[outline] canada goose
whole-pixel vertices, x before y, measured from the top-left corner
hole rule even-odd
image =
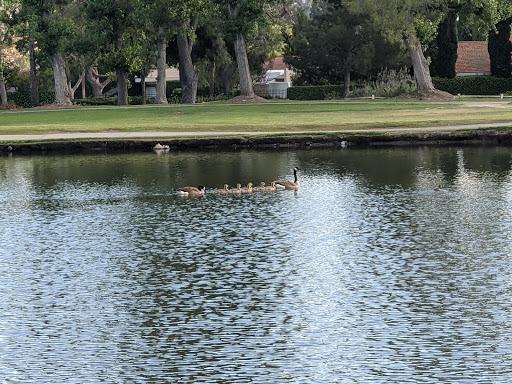
[[[292,182],[293,181],[282,180],[274,181],[276,189],[285,190],[298,190],[300,185],[297,175],[297,171],[301,169],[295,166],[294,171],[294,181]]]
[[[433,190],[435,191],[442,191],[442,187],[440,184],[438,187]]]
[[[261,182],[260,184],[261,185],[257,187],[253,187],[252,190],[254,192],[264,192],[265,190],[265,182]]]
[[[204,195],[206,190],[205,186],[200,185],[196,188],[197,187],[184,187],[176,189],[177,194],[181,196],[195,197],[197,196]]]
[[[242,188],[241,191],[243,193],[252,193],[252,187],[253,185],[250,181],[247,185],[247,187]]]
[[[232,194],[240,194],[242,193],[241,184],[237,184],[237,187],[233,189],[228,190],[229,193]]]
[[[266,186],[264,190],[268,192],[275,192],[276,190],[275,182],[271,182],[270,186]]]
[[[224,184],[224,188],[222,189],[221,189],[214,191],[214,194],[228,194],[229,192],[228,188],[228,184]]]

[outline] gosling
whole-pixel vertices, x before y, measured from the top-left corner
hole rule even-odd
[[[229,188],[228,184],[224,184],[224,188],[223,189],[219,189],[214,191],[214,194],[227,194],[229,193],[228,186]]]
[[[268,192],[275,192],[276,190],[275,182],[273,182],[275,181],[271,182],[270,186],[265,187],[265,191]]]
[[[241,184],[237,184],[237,187],[233,189],[229,189],[228,192],[228,193],[233,194],[240,194],[242,193]]]
[[[254,192],[264,192],[265,190],[265,182],[261,182],[260,184],[261,185],[257,187],[253,187],[252,190]]]
[[[247,185],[247,187],[242,188],[241,191],[243,193],[252,193],[253,188],[252,187],[253,185],[250,181]]]

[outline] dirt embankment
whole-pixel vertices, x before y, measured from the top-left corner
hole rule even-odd
[[[8,145],[0,145],[0,152],[7,153],[31,153],[54,152],[70,153],[95,152],[131,152],[152,151],[154,146],[158,143],[169,147],[170,151],[183,150],[228,150],[251,149],[296,149],[319,148],[364,147],[391,146],[418,146],[433,145],[437,146],[458,145],[512,145],[512,130],[470,130],[466,131],[434,132],[395,133],[389,134],[345,134],[291,135],[282,136],[254,137],[233,136],[227,137],[155,139],[109,140],[53,141],[39,142],[15,143]]]

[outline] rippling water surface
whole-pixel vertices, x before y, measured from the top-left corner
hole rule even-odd
[[[41,383],[411,383],[512,383],[512,149],[469,148],[386,150],[346,150],[337,151],[190,153],[24,157],[0,157],[0,382]],[[211,195],[211,188],[290,177],[295,164],[302,168],[300,192],[257,193],[240,196]],[[211,187],[205,198],[190,199],[174,196],[172,188],[200,184]],[[441,193],[432,191],[439,183],[445,187]]]

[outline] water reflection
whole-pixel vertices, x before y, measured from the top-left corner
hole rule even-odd
[[[186,153],[91,156],[16,157],[0,159],[0,353],[0,371],[5,382],[115,382],[252,383],[327,382],[352,383],[427,382],[504,383],[512,380],[510,341],[512,336],[511,285],[511,152],[509,148],[365,150],[277,152]],[[176,186],[204,184],[213,187],[290,178],[294,165],[301,167],[301,191],[183,199],[172,194]],[[440,194],[432,190],[440,183],[446,187]]]

